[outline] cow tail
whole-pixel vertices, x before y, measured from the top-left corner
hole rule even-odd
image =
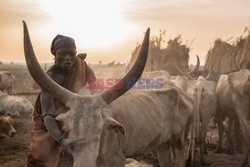
[[[202,98],[202,94],[204,90],[203,86],[200,85],[196,88],[195,93],[195,102],[196,104],[194,112],[194,116],[193,123],[191,125],[191,146],[190,144],[191,150],[191,165],[189,166],[194,166],[195,162],[195,156],[196,142],[200,137],[200,105]]]
[[[196,111],[196,136],[199,141],[200,138],[200,121],[201,123],[200,119],[201,117],[200,106],[202,99],[202,95],[204,91],[204,89],[203,85],[199,85],[197,89],[196,96],[196,104],[197,102],[196,106],[197,104]]]

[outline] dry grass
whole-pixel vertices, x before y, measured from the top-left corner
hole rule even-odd
[[[250,29],[246,27],[243,33],[240,37],[236,38],[235,42],[231,44],[220,39],[215,40],[213,47],[209,49],[208,54],[207,52],[206,60],[204,68],[204,70],[209,71],[211,70],[220,73],[228,73],[234,71],[236,72],[238,64],[242,69],[246,63],[246,62],[250,62]]]
[[[181,35],[179,35],[173,39],[171,39],[168,41],[166,46],[163,46],[165,42],[165,31],[160,31],[160,35],[158,36],[153,36],[151,39],[150,43],[148,59],[146,64],[145,71],[162,70],[167,70],[171,75],[175,75],[178,73],[174,67],[173,66],[173,62],[176,61],[177,65],[182,69],[185,71],[189,70],[188,66],[189,54],[190,48],[185,44],[183,44],[182,40]],[[129,61],[130,66],[134,63],[136,59],[141,46],[142,45],[138,44],[137,45],[132,53],[131,57],[130,62]]]
[[[209,50],[206,56],[206,60],[204,68],[205,71],[209,71],[211,70],[222,74],[223,73],[234,71],[237,69],[235,64],[234,61],[234,54],[236,50],[236,47],[233,45],[221,40],[222,39],[218,39],[216,40],[215,41],[213,47],[209,49]]]
[[[240,66],[240,67],[244,67],[244,65],[245,63],[250,61],[250,31],[248,35],[248,36],[244,38],[240,38],[240,39],[237,44],[239,45],[237,45],[239,49],[239,56],[237,56],[237,61]]]

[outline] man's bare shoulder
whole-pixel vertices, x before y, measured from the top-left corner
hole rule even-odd
[[[57,65],[53,64],[55,65],[53,65],[46,71],[47,75],[49,75],[51,77],[57,76],[57,75],[61,73],[61,72]]]
[[[55,81],[60,84],[64,81],[65,77],[65,75],[61,69],[55,64],[49,68],[46,72],[49,77],[50,75],[50,79],[51,78]]]

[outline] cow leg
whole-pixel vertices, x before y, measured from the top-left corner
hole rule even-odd
[[[224,128],[223,127],[222,117],[219,115],[217,115],[218,130],[219,135],[219,139],[218,144],[214,152],[217,153],[221,153],[222,151],[222,137]]]
[[[234,151],[232,138],[232,134],[231,136],[233,121],[234,119],[230,117],[229,120],[228,128],[226,129],[225,130],[226,135],[228,144],[227,145],[227,152],[228,154],[232,154]]]
[[[240,166],[243,167],[247,165],[248,161],[248,151],[250,143],[249,143],[250,141],[249,137],[250,137],[249,131],[250,131],[249,125],[249,121],[247,119],[246,121],[247,117],[246,115],[245,117],[244,111],[240,112],[237,112],[242,114],[238,115],[239,117],[240,126],[242,133],[244,142],[243,155],[242,159],[240,163]]]
[[[159,146],[156,151],[157,152],[157,156],[159,161],[160,167],[172,167],[173,165],[172,160],[171,156],[172,158],[171,152],[172,154],[171,148],[169,144],[163,144]]]
[[[200,135],[200,142],[201,140],[200,149],[200,161],[202,165],[208,165],[208,164],[205,160],[205,152],[206,142],[205,142],[207,130],[209,122],[209,119],[203,119],[201,124]]]
[[[240,130],[240,126],[238,118],[234,120],[234,135],[233,135],[235,138],[235,151],[239,152],[237,153],[242,153],[243,143],[243,139],[241,138],[243,138]]]
[[[178,139],[173,146],[173,151],[175,158],[175,165],[179,167],[185,167],[186,164],[185,163],[186,160],[185,155],[184,144],[181,139]],[[193,165],[192,163],[191,166]]]
[[[186,163],[185,165],[185,160],[184,149],[183,148],[181,149],[174,147],[173,151],[175,156],[175,162],[176,166],[181,167],[185,167]],[[194,166],[192,164],[189,166]]]

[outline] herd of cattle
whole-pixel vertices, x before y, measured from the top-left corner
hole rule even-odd
[[[67,113],[59,115],[56,119],[64,124],[70,131],[68,139],[82,147],[78,152],[71,152],[74,158],[74,167],[81,167],[83,163],[87,167],[108,167],[113,166],[117,167],[126,165],[126,158],[142,155],[152,151],[157,153],[158,160],[161,167],[170,166],[175,166],[180,167],[188,165],[194,166],[195,153],[199,144],[200,160],[201,164],[207,164],[205,159],[206,145],[205,139],[210,120],[214,117],[218,124],[219,136],[219,140],[216,152],[220,152],[222,148],[222,133],[228,132],[228,140],[231,140],[230,134],[233,124],[239,123],[244,145],[243,149],[242,158],[239,166],[243,167],[248,165],[248,153],[250,145],[250,65],[246,64],[245,68],[227,75],[221,74],[216,74],[217,77],[213,77],[212,70],[207,77],[197,75],[198,68],[189,73],[180,72],[180,76],[170,76],[167,71],[161,71],[143,72],[144,67],[147,59],[149,40],[149,28],[146,32],[140,52],[136,61],[131,69],[123,78],[124,83],[116,83],[123,86],[123,89],[107,89],[98,94],[86,95],[75,94],[60,86],[48,77],[39,66],[30,39],[27,27],[24,21],[24,46],[26,62],[31,75],[38,84],[71,109]],[[9,95],[5,93],[0,93],[0,113],[12,116],[29,116],[33,111],[33,106],[23,98]],[[126,78],[134,78],[152,79],[161,78],[163,82],[163,88],[157,89],[125,89],[127,82]],[[16,133],[14,129],[11,125],[11,118],[8,116],[0,116],[0,134],[5,133],[12,136]],[[0,83],[2,89],[10,89],[9,93],[14,92],[10,88],[12,84],[7,85]],[[226,130],[223,122],[227,116],[229,123]],[[6,74],[10,78],[14,76],[5,72],[0,75]],[[9,126],[9,131],[2,130]],[[1,76],[1,83],[5,77]]]

